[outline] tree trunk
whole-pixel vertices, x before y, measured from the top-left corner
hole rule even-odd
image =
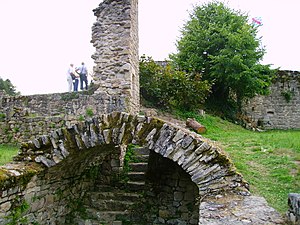
[[[200,134],[202,134],[206,132],[206,127],[199,123],[193,118],[188,118],[186,121],[186,126],[193,129],[195,131]]]

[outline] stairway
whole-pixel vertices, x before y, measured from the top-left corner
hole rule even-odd
[[[141,201],[142,193],[145,189],[145,174],[147,170],[149,154],[149,150],[141,147],[137,147],[134,149],[135,157],[135,162],[129,162],[130,172],[127,173],[127,182],[112,186],[98,184],[95,188],[94,191],[87,193],[83,201],[84,206],[86,210],[85,214],[88,215],[88,219],[77,219],[75,224],[82,225],[116,225],[135,224],[133,221],[135,216],[132,215],[133,208],[138,206],[136,205]]]

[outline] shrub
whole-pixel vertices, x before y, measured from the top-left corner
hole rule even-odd
[[[208,81],[202,81],[200,74],[189,74],[182,71],[176,70],[169,65],[163,66],[158,65],[151,57],[147,57],[143,56],[140,61],[140,76],[141,94],[143,98],[151,103],[156,106],[163,108],[179,108],[189,110],[194,110],[199,108],[204,102],[208,95],[210,91],[211,85]]]

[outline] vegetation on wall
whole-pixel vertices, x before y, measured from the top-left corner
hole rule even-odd
[[[33,223],[29,223],[27,218],[23,215],[28,211],[29,207],[28,203],[23,200],[23,201],[20,202],[16,207],[12,209],[10,213],[6,218],[9,221],[5,224],[8,225],[16,225],[20,224],[24,225],[28,224],[32,224]],[[19,199],[16,199],[17,203]]]
[[[292,91],[288,90],[286,91],[282,91],[281,94],[283,96],[287,103],[289,103],[291,100],[294,94]]]

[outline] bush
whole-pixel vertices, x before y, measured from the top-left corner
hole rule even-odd
[[[200,74],[187,74],[186,72],[180,71],[173,69],[170,65],[162,66],[158,65],[151,57],[147,57],[143,56],[140,61],[140,88],[142,97],[154,105],[161,108],[177,108],[189,110],[194,110],[200,108],[204,102],[210,92],[211,86],[208,81],[202,81]]]

